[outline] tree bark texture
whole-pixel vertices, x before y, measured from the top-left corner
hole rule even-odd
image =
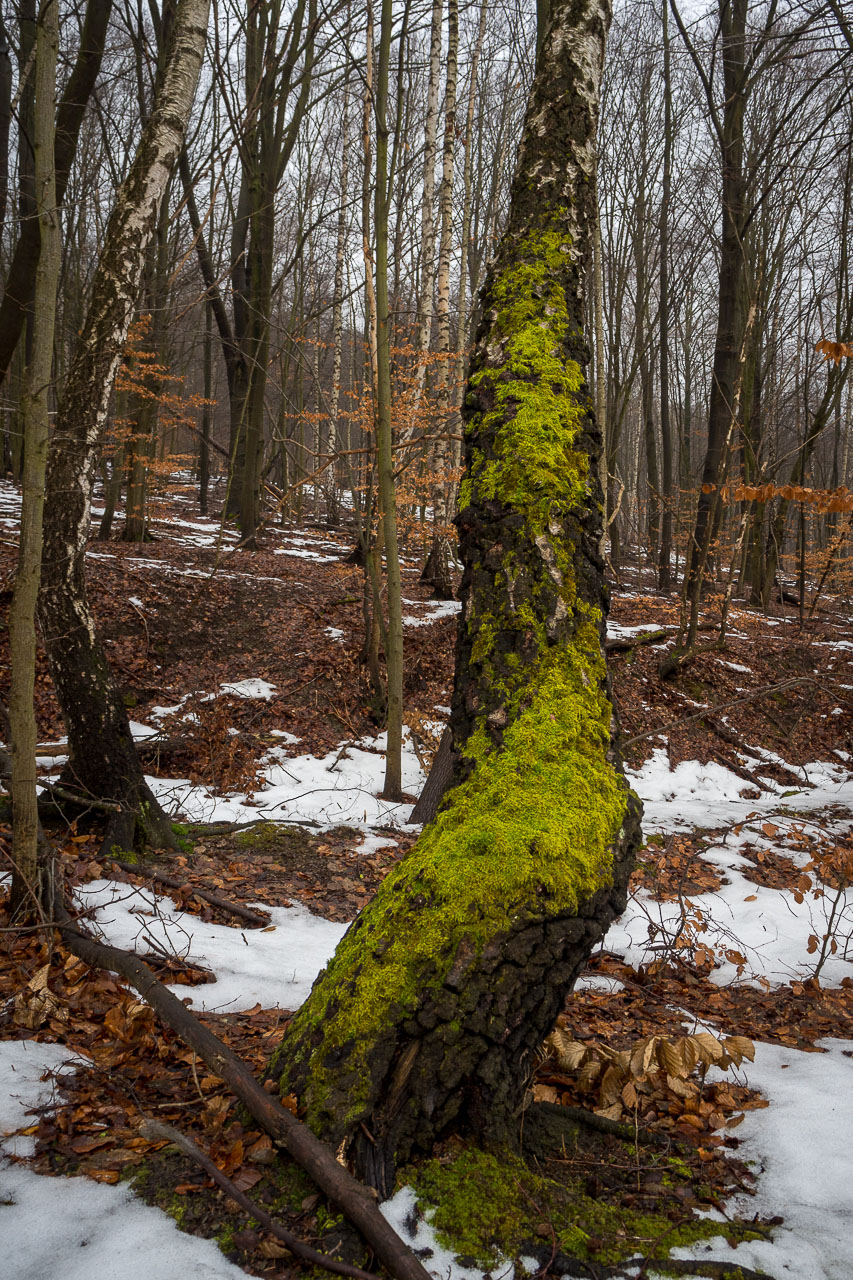
[[[581,367],[589,358],[583,336],[585,259],[594,215],[595,130],[604,45],[611,12],[607,0],[557,0],[543,45],[528,110],[506,232],[489,271],[465,402],[466,462],[458,520],[464,572],[451,725],[456,753],[454,778],[439,814],[349,931],[289,1028],[271,1067],[285,1093],[294,1091],[314,1130],[345,1148],[359,1173],[383,1194],[392,1190],[395,1164],[431,1144],[452,1124],[465,1125],[485,1143],[517,1142],[527,1079],[535,1053],[593,947],[625,904],[629,864],[639,836],[639,808],[622,775],[602,648],[606,594],[599,551],[601,498],[596,461],[600,439]]]
[[[388,84],[392,23],[392,0],[382,0],[376,88],[374,107],[376,130],[376,163],[374,209],[374,231],[376,243],[375,283],[376,327],[376,432],[378,485],[385,550],[388,619],[385,640],[387,683],[386,766],[382,796],[396,801],[402,799],[403,648],[401,574],[399,558],[392,432],[391,334],[388,279],[389,166],[388,161]],[[374,605],[374,618],[378,620],[381,603],[377,598]]]
[[[671,573],[673,510],[676,499],[673,483],[673,452],[670,410],[669,329],[669,226],[671,190],[672,150],[672,101],[667,0],[662,0],[662,20],[664,92],[664,149],[659,234],[660,265],[659,270],[660,429],[662,462],[662,503],[658,565],[658,589],[667,595],[671,587]]]
[[[98,451],[114,382],[137,299],[147,248],[156,230],[162,198],[180,150],[195,91],[205,43],[209,0],[181,0],[156,92],[154,107],[141,136],[138,150],[110,217],[92,288],[91,302],[59,407],[48,467],[47,514],[39,612],[52,676],[68,730],[70,758],[66,776],[76,790],[120,803],[123,811],[110,822],[106,843],[127,847],[138,827],[151,843],[173,844],[171,829],[145,783],[130,734],[126,710],[95,629],[86,591],[85,553]]]
[[[451,429],[451,397],[454,393],[451,365],[450,276],[453,218],[453,191],[456,133],[459,28],[457,0],[448,0],[448,39],[446,60],[445,121],[442,160],[442,175],[439,194],[440,234],[437,279],[437,348],[440,359],[437,380],[438,433],[431,454],[430,468],[433,473],[433,515],[434,531],[430,550],[420,580],[433,587],[433,595],[439,599],[453,599],[452,554],[447,532],[448,514],[448,496],[453,487],[448,474],[451,461],[449,433]]]

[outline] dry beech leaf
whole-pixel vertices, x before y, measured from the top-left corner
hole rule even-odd
[[[742,1036],[732,1036],[725,1039],[725,1047],[728,1054],[733,1058],[737,1055],[739,1062],[745,1058],[753,1062],[755,1058],[755,1045],[748,1037]]]
[[[290,1251],[283,1244],[273,1240],[267,1240],[261,1242],[258,1248],[258,1252],[262,1257],[270,1259],[279,1259],[288,1256]]]

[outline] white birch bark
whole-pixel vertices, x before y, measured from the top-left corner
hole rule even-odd
[[[431,584],[439,598],[453,598],[450,551],[446,528],[448,519],[449,417],[451,386],[450,265],[452,242],[453,186],[455,153],[458,63],[458,0],[448,0],[448,40],[445,103],[445,121],[439,205],[440,232],[436,308],[437,350],[440,360],[437,379],[437,439],[432,451],[430,468],[433,474],[433,508],[434,530],[431,550],[421,579]]]
[[[95,631],[85,587],[84,560],[98,450],[115,379],[138,294],[146,250],[155,231],[164,192],[182,146],[205,46],[210,0],[178,0],[170,43],[164,53],[152,111],[144,127],[131,168],[117,195],[93,281],[91,300],[66,382],[49,459],[43,573],[39,610],[53,679],[67,725],[70,749],[69,777],[79,789],[117,802],[121,809],[106,836],[126,848],[138,827],[160,843],[174,843],[171,829],[144,782],[127,723],[127,713]]]
[[[439,107],[439,90],[443,0],[433,0],[431,22],[429,73],[425,127],[424,170],[421,205],[420,270],[417,325],[415,347],[418,364],[416,375],[418,399],[422,394],[426,378],[425,356],[430,347],[432,323],[433,301],[435,225],[433,208],[435,189],[435,169]]]

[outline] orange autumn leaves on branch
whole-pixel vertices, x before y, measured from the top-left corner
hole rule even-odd
[[[722,495],[724,501],[749,501],[766,502],[776,497],[814,507],[818,513],[853,513],[853,492],[842,486],[834,490],[809,488],[792,484],[776,485],[769,482],[759,486],[742,484],[725,488]]]
[[[824,355],[825,360],[832,360],[835,364],[839,364],[844,357],[853,357],[853,343],[849,342],[833,342],[827,339],[823,339],[816,344],[815,349],[819,352]]]
[[[753,501],[763,503],[776,498],[797,502],[814,507],[819,514],[835,512],[846,513],[853,512],[853,492],[844,486],[833,489],[815,489],[793,484],[776,485],[770,481],[760,485],[736,484],[728,484],[721,487],[720,494],[722,500],[726,505],[732,502]],[[703,485],[703,492],[710,492],[715,486]]]

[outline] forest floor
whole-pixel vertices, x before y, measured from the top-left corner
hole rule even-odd
[[[657,668],[670,641],[633,645],[644,629],[676,627],[677,601],[659,597],[636,569],[614,591],[609,629],[609,661],[631,782],[645,803],[645,843],[627,909],[569,998],[531,1086],[535,1100],[587,1110],[576,1139],[535,1171],[513,1169],[510,1200],[492,1187],[490,1218],[461,1195],[459,1184],[492,1176],[453,1140],[432,1164],[408,1172],[385,1212],[418,1247],[437,1280],[530,1274],[658,1275],[661,1258],[695,1259],[696,1275],[741,1266],[775,1277],[836,1280],[853,1275],[853,1229],[847,1205],[853,1130],[853,727],[853,603],[825,595],[802,627],[797,609],[776,604],[769,618],[734,602],[725,645],[698,655],[673,681],[661,681]],[[311,522],[266,529],[261,551],[240,550],[234,533],[199,515],[193,494],[175,492],[158,514],[151,543],[91,542],[88,566],[92,600],[154,789],[181,824],[182,850],[129,872],[100,857],[97,813],[54,825],[65,875],[89,924],[110,941],[138,951],[258,1073],[349,922],[418,834],[407,821],[449,708],[456,606],[431,602],[419,583],[416,547],[404,553],[407,730],[403,805],[380,800],[384,757],[362,664],[362,570],[346,562],[352,535]],[[317,1247],[359,1254],[359,1245],[299,1171],[280,1163],[225,1090],[114,976],[89,969],[42,935],[0,932],[0,1135],[0,1226],[21,1280],[109,1276],[129,1280],[297,1274],[285,1248],[229,1204],[185,1158],[139,1134],[141,1118],[150,1114],[191,1132],[230,1177]],[[63,767],[61,718],[42,658],[36,695],[45,782]],[[19,502],[12,486],[0,484],[0,609],[8,608]],[[198,889],[258,907],[269,921],[255,928],[194,896]],[[7,632],[0,630],[0,698],[7,698]],[[155,866],[180,882],[177,891],[155,886],[146,873]],[[240,829],[201,837],[193,823],[240,823]],[[0,824],[0,855],[9,856],[9,828]]]

